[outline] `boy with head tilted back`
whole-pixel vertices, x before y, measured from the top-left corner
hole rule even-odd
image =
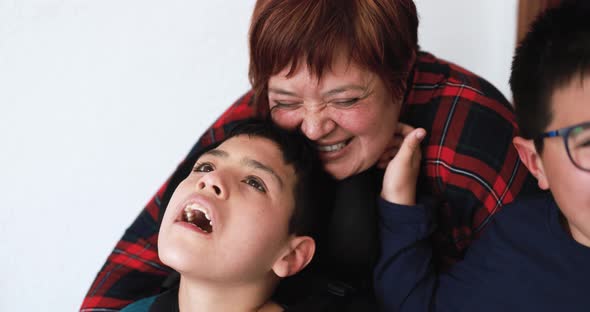
[[[221,144],[202,153],[198,158],[190,174],[178,185],[169,202],[160,228],[158,244],[160,260],[181,274],[179,287],[163,294],[137,301],[122,311],[282,311],[282,307],[268,302],[280,279],[299,273],[311,261],[316,247],[315,236],[321,202],[328,194],[319,194],[320,185],[328,181],[314,150],[302,135],[281,129],[265,121],[250,121],[237,126]]]

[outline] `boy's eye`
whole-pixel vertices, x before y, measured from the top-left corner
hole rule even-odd
[[[210,163],[206,162],[204,163],[197,163],[195,167],[193,169],[194,172],[210,172],[214,170],[214,166]]]
[[[268,192],[266,187],[262,181],[256,177],[248,177],[241,181],[244,183],[254,188],[258,191],[264,193]]]
[[[590,127],[585,128],[581,127],[576,128],[572,129],[572,131],[569,135],[568,140],[570,147],[579,148],[586,148],[590,147]]]

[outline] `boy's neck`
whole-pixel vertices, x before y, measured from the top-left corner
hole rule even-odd
[[[582,233],[582,231],[578,230],[574,225],[570,224],[570,223],[563,213],[560,210],[560,223],[562,227],[573,240],[582,245],[590,248],[590,238],[589,238]]]
[[[268,283],[229,285],[223,285],[219,283],[212,283],[204,282],[182,276],[180,282],[178,296],[179,308],[181,312],[204,311],[212,312],[221,311],[242,311],[246,312],[263,311],[283,311],[277,304],[268,301],[275,287],[274,283]]]

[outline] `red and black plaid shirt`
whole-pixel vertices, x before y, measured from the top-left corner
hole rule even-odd
[[[466,248],[504,204],[512,201],[523,188],[529,189],[532,184],[527,170],[520,162],[516,151],[511,142],[517,131],[515,119],[511,106],[495,88],[483,79],[464,69],[425,53],[420,53],[410,79],[409,88],[403,108],[401,121],[427,130],[428,136],[424,145],[422,179],[425,183],[418,192],[426,192],[441,200],[435,244],[436,250],[444,265],[461,259]],[[158,293],[163,282],[172,271],[161,263],[157,254],[157,238],[159,227],[159,219],[163,210],[161,200],[168,182],[159,190],[120,240],[94,280],[81,307],[81,311],[108,311],[117,310],[138,299]],[[192,151],[200,149],[222,139],[233,122],[250,117],[267,114],[267,107],[255,107],[250,91],[232,105],[201,137]]]

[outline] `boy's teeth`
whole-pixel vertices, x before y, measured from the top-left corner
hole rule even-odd
[[[191,203],[184,206],[182,220],[186,222],[191,223],[203,231],[207,233],[213,233],[213,223],[206,209],[195,203]]]
[[[211,221],[211,219],[207,211],[203,208],[196,204],[192,203],[193,204],[188,204],[184,209],[184,211],[187,217],[187,219],[194,217],[194,212],[192,211],[196,210],[200,211],[204,214],[207,219],[207,220]]]
[[[185,210],[185,214],[187,221],[192,222],[194,219],[194,212],[190,210]]]

